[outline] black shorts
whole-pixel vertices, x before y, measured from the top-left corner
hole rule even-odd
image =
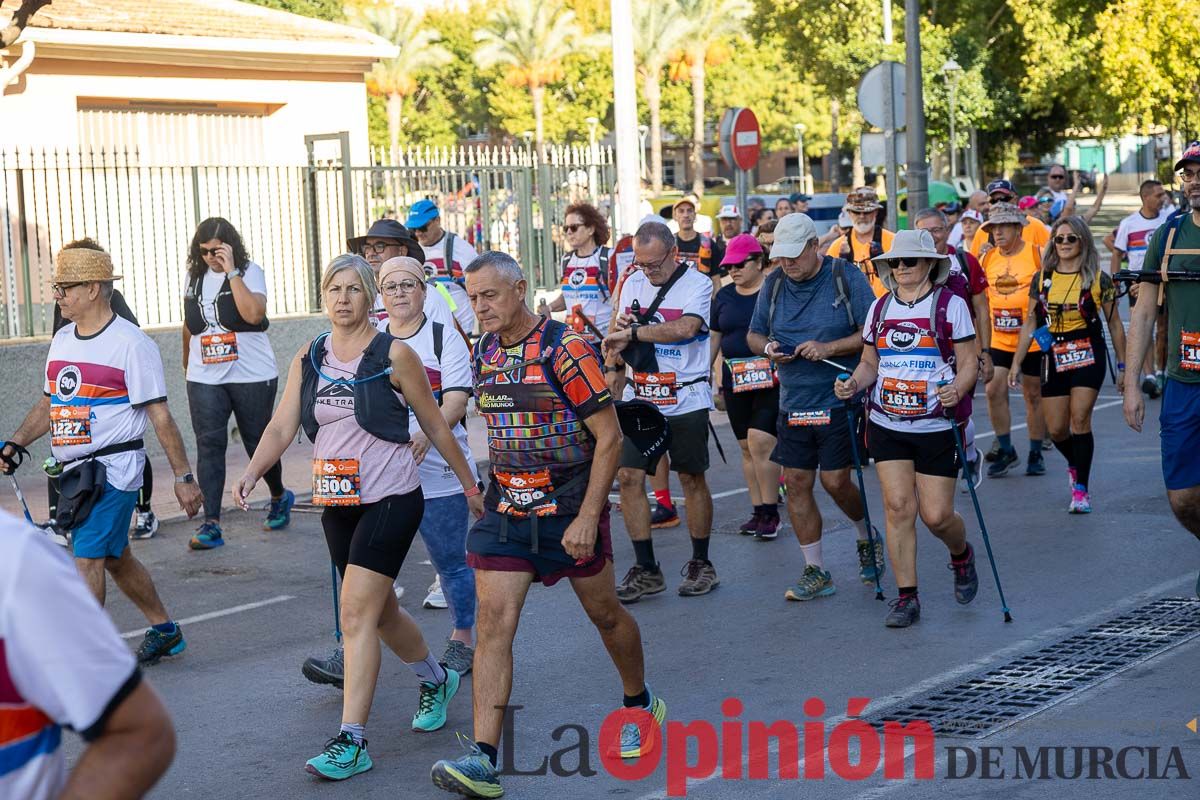
[[[740,441],[747,439],[749,429],[755,429],[775,436],[779,409],[779,387],[768,389],[735,393],[722,388],[722,393],[728,418],[736,439]]]
[[[801,417],[795,418],[786,411],[781,411],[777,419],[777,443],[771,457],[772,461],[786,468],[814,471],[818,468],[829,471],[849,468],[853,462],[850,426],[845,406],[836,406],[828,411],[828,422],[823,424],[796,424],[800,422],[812,422]]]
[[[1057,371],[1054,358],[1047,358],[1047,380],[1043,383],[1041,393],[1043,397],[1064,397],[1069,396],[1072,388],[1079,387],[1089,388],[1099,391],[1104,384],[1107,374],[1107,348],[1102,339],[1100,342],[1093,341],[1093,363],[1086,366],[1077,367],[1073,369]],[[1076,337],[1087,342],[1089,336]],[[1056,341],[1069,341],[1066,337],[1060,340],[1056,336]]]
[[[953,431],[949,428],[939,431],[912,433],[893,430],[870,420],[867,434],[872,456],[878,464],[887,461],[912,461],[918,474],[950,478],[956,478],[960,470],[957,448]]]
[[[386,576],[394,580],[398,575],[423,518],[424,502],[422,491],[420,487],[402,495],[391,495],[375,502],[356,506],[326,507],[322,513],[321,519],[330,556],[343,577],[348,563]]]
[[[709,432],[709,409],[700,409],[676,416],[668,416],[667,420],[671,433],[671,444],[668,451],[671,471],[689,474],[704,474],[710,467],[708,444]],[[653,472],[658,464],[647,463],[640,451],[628,437],[623,440],[620,467]]]
[[[1021,371],[1024,376],[1041,378],[1041,352],[1028,352],[1021,364]],[[990,346],[989,350],[995,369],[1012,369],[1015,352],[998,349]]]

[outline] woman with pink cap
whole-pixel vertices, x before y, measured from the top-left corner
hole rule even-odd
[[[778,383],[769,359],[755,354],[747,344],[747,333],[764,277],[764,253],[757,239],[749,234],[741,234],[729,240],[721,266],[731,275],[732,283],[721,288],[713,299],[710,325],[712,361],[722,355],[720,384],[725,408],[742,453],[742,466],[754,509],[753,516],[740,526],[739,533],[765,540],[775,539],[780,522],[777,493],[781,468],[770,459],[776,443],[775,431],[779,408]]]

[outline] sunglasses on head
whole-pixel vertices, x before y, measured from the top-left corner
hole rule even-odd
[[[1081,241],[1080,237],[1074,234],[1067,234],[1063,235],[1056,235],[1053,241],[1057,244],[1074,244]]]

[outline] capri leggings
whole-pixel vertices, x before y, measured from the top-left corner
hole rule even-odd
[[[393,581],[398,575],[422,520],[424,505],[422,491],[419,487],[403,495],[390,495],[376,502],[355,506],[326,507],[322,514],[322,522],[330,555],[340,574],[344,575],[348,563],[386,576]]]

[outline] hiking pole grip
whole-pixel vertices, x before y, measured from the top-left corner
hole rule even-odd
[[[865,483],[862,465],[857,447],[856,420],[853,408],[853,397],[843,401],[847,412],[848,424],[848,430],[861,500],[864,512],[864,521],[867,528],[867,536],[875,577],[876,599],[880,601],[885,600],[880,583],[880,568],[876,559],[874,535],[874,529],[869,518],[869,507],[865,487]],[[843,372],[838,375],[838,380],[844,383],[852,378],[850,372]]]

